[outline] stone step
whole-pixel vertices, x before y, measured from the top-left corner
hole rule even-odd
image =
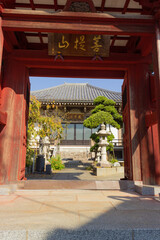
[[[29,230],[24,229],[20,230],[0,230],[1,238],[1,239],[8,240],[13,239],[17,239],[22,240],[20,239],[37,240],[58,240],[56,239],[63,240],[70,240],[74,239],[81,240],[85,239],[88,240],[90,239],[95,240],[102,240],[106,239],[110,240],[112,239],[119,240],[123,239],[124,240],[135,240],[150,239],[159,240],[160,233],[160,229],[129,229],[125,230],[121,229],[102,229],[96,230],[92,229],[90,230],[86,229],[82,230],[73,230],[61,229],[51,230],[49,231],[40,229],[34,230]]]
[[[116,229],[111,229],[80,229],[74,230],[60,229],[49,229],[51,230],[40,229],[34,230],[36,229],[32,229],[26,230],[28,229],[15,230],[11,229],[5,230],[0,230],[0,235],[1,235],[0,239],[5,240],[15,239],[20,240],[24,239],[31,240],[63,240],[85,240],[91,240],[89,239],[96,240],[128,240],[144,240],[142,239],[149,240],[153,239],[155,240],[159,240],[160,233],[160,229]]]
[[[88,180],[63,180],[28,180],[19,183],[18,186],[19,189],[33,189],[37,190],[42,189],[77,189],[96,190],[102,190],[100,189],[109,190],[134,190],[134,183],[135,182],[126,180],[114,181],[108,181],[102,180],[104,181]]]
[[[140,184],[142,185],[135,184],[135,191],[142,195],[157,196],[159,196],[160,194],[160,186],[158,185],[146,185]]]

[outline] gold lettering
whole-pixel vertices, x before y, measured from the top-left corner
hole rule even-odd
[[[83,35],[81,36],[80,37],[80,42],[79,43],[80,47],[79,48],[84,51],[86,51],[85,46],[85,36]]]
[[[74,47],[77,51],[78,48],[78,45],[79,41],[77,37],[76,38]]]
[[[76,39],[74,43],[75,43],[74,47],[77,51],[79,49],[83,51],[86,51],[85,46],[85,36],[83,35],[82,34],[79,38],[79,40],[77,36]]]
[[[61,48],[65,48],[65,49],[69,47],[69,42],[65,40],[65,38],[63,34],[62,36],[62,42],[58,42],[58,47]]]
[[[95,42],[92,44],[95,44],[91,47],[95,53],[98,53],[100,49],[100,48],[103,46],[99,44],[99,40],[101,39],[101,35],[97,35],[99,36],[94,36],[93,41]]]

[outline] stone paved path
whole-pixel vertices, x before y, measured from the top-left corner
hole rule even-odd
[[[90,162],[89,163],[85,163],[81,161],[75,160],[77,161],[71,160],[69,161],[64,161],[65,165],[65,169],[64,169],[60,171],[54,171],[51,175],[41,174],[33,174],[27,177],[29,179],[44,179],[63,180],[119,180],[124,177],[124,173],[118,173],[110,175],[106,177],[98,177],[93,174],[92,171],[87,170],[85,169],[89,166]]]
[[[17,190],[14,194],[7,196],[0,196],[0,240],[85,240],[141,240],[160,240],[160,202],[152,197],[147,197],[141,196],[133,192],[89,190]]]

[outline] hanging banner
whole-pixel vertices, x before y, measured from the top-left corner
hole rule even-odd
[[[89,56],[93,57],[97,55],[101,57],[109,57],[110,37],[106,35],[87,35],[71,34],[53,33],[49,33],[48,36],[48,54],[51,55],[55,56],[58,54],[62,54],[62,56]]]

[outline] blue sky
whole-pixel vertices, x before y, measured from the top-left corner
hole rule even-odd
[[[122,79],[89,79],[71,78],[55,78],[37,77],[30,77],[31,87],[31,91],[38,90],[51,87],[60,85],[66,82],[67,83],[88,83],[94,86],[95,86],[109,90],[119,92],[121,92],[121,88],[123,81]]]

